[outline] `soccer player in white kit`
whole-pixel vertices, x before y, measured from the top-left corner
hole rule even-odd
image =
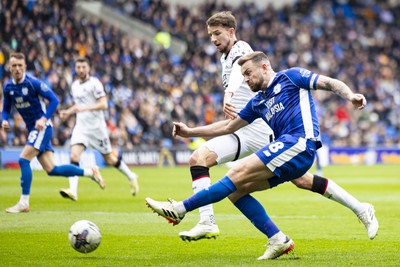
[[[273,141],[273,132],[262,119],[257,119],[252,123],[240,129],[233,134],[216,137],[208,141],[192,153],[189,162],[192,178],[192,186],[194,194],[210,186],[211,182],[209,171],[210,167],[244,158]],[[224,101],[224,111],[229,118],[235,118],[237,112],[244,108],[249,100],[255,95],[245,81],[237,62],[240,57],[253,52],[249,44],[243,41],[238,41],[235,34],[236,26],[235,17],[229,12],[224,11],[215,14],[207,20],[208,31],[211,41],[222,54],[221,58],[222,70],[222,79],[225,90]],[[371,222],[365,214],[373,214],[373,206],[367,203],[361,203],[333,181],[308,172],[301,177],[292,181],[297,187],[318,193],[347,207],[353,211],[364,224],[370,238],[374,238],[376,234],[375,227],[370,228]],[[215,220],[213,208],[211,204],[199,208],[200,220],[197,225],[188,231],[179,232],[179,236],[184,240],[194,241],[204,238],[216,238],[219,234],[219,230]],[[240,209],[240,203],[230,195],[230,200]]]
[[[132,196],[135,196],[139,192],[138,176],[133,172],[129,168],[124,161],[113,153],[108,131],[105,120],[104,112],[108,107],[106,93],[102,84],[96,77],[90,76],[90,66],[88,58],[80,57],[75,61],[75,69],[78,79],[73,82],[71,88],[71,93],[75,104],[68,109],[60,111],[60,116],[63,120],[67,118],[72,114],[76,114],[76,124],[73,130],[71,138],[71,163],[79,166],[80,159],[82,154],[86,148],[91,148],[95,149],[101,153],[107,165],[114,166],[126,176],[130,183]],[[69,177],[70,188],[66,189],[60,189],[60,193],[63,197],[68,198],[74,201],[78,199],[78,176]]]

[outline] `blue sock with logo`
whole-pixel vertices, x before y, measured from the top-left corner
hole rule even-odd
[[[251,222],[255,226],[263,233],[269,238],[280,232],[279,228],[275,224],[270,218],[262,205],[255,198],[248,194],[247,194],[235,202],[234,204]]]
[[[63,176],[67,177],[72,176],[83,176],[84,172],[84,170],[72,164],[68,164],[64,165],[56,166],[48,173],[48,175],[53,176]]]
[[[19,158],[18,162],[21,170],[20,185],[21,183],[22,193],[24,195],[29,195],[32,181],[32,170],[30,166],[30,161],[26,159],[22,158]]]
[[[205,205],[217,202],[223,199],[233,192],[236,191],[236,187],[233,183],[229,178],[230,177],[225,176],[225,177],[221,179],[217,182],[209,187],[200,191],[189,198],[183,201],[183,205],[185,206],[186,211],[191,211]]]

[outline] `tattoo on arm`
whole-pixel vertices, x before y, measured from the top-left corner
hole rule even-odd
[[[343,98],[349,100],[352,93],[351,89],[343,82],[339,80],[331,78],[326,76],[320,75],[320,76],[317,82],[317,89],[322,90],[331,91]]]

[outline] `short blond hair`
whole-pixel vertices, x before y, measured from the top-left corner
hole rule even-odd
[[[264,62],[270,65],[270,62],[268,56],[264,53],[260,51],[257,51],[250,53],[241,57],[238,61],[239,66],[241,66],[248,61],[252,61],[253,63],[257,63]]]
[[[12,58],[21,59],[25,60],[25,55],[23,53],[19,52],[12,52],[10,55],[10,59]]]

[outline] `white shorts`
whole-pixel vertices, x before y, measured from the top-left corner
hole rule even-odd
[[[226,135],[213,138],[201,145],[207,147],[211,151],[217,153],[217,163],[222,164],[238,160],[254,153],[271,142],[273,141],[273,133],[269,131],[263,132],[262,135],[247,126],[240,129],[233,134]]]
[[[87,148],[91,148],[97,150],[102,154],[110,154],[112,151],[110,140],[108,133],[107,127],[102,127],[95,129],[90,129],[90,131],[87,129],[82,129],[83,127],[76,125],[73,130],[71,138],[71,145],[83,144]]]

